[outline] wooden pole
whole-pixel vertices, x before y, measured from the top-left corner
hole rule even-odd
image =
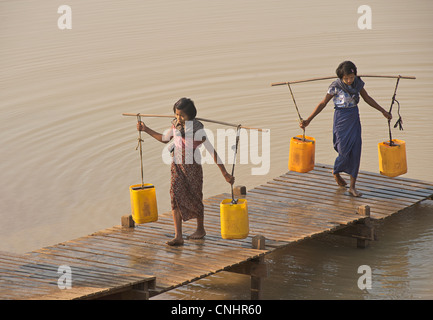
[[[262,286],[263,280],[261,276],[251,275],[251,300],[261,300],[262,298]],[[254,249],[265,250],[265,243],[266,241],[264,236],[258,235],[252,238],[252,246]],[[266,268],[264,255],[263,257],[263,255],[258,258],[254,259],[253,260],[260,265],[265,265],[265,269]]]
[[[173,115],[162,115],[154,114],[126,113],[121,114],[124,116],[133,116],[138,117],[136,116],[145,117],[156,117],[171,118],[175,118],[175,116]],[[202,121],[214,123],[233,127],[238,127],[238,125],[236,124],[229,123],[210,119],[200,118],[195,118],[200,121]],[[265,129],[257,128],[245,126],[240,125],[240,129],[241,128],[252,130],[256,130],[266,132],[269,130]]]
[[[338,77],[336,76],[331,76],[329,77],[321,77],[308,79],[292,81],[288,82],[284,82],[272,83],[271,86],[287,85],[290,84],[301,83],[314,81],[334,79]],[[416,77],[412,76],[403,76],[397,75],[399,76],[379,75],[359,75],[359,77],[367,77],[386,78],[392,78],[397,79],[395,78],[406,79],[416,79]]]

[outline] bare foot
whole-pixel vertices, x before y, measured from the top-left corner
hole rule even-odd
[[[357,197],[361,197],[362,195],[362,193],[357,191],[355,188],[349,188],[349,190],[348,190],[351,195],[352,193],[352,196]]]
[[[334,174],[333,172],[334,177],[336,181],[339,186],[346,186],[347,184],[345,180],[341,177],[339,173]]]
[[[184,244],[184,240],[182,238],[178,239],[179,238],[176,238],[172,239],[173,240],[167,242],[167,245],[172,246],[180,246]]]
[[[204,229],[197,229],[194,233],[189,236],[188,239],[200,239],[205,238],[203,237],[207,234],[206,233]]]

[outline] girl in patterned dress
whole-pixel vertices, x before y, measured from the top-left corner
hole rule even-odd
[[[333,139],[334,149],[339,153],[334,163],[333,174],[338,185],[342,186],[346,186],[346,181],[341,177],[340,172],[344,172],[350,175],[350,182],[349,193],[357,197],[362,195],[355,186],[360,164],[361,150],[362,141],[361,138],[361,126],[358,106],[360,95],[365,102],[382,113],[386,119],[391,119],[392,115],[385,110],[370,96],[364,88],[364,82],[357,75],[357,68],[351,61],[344,61],[338,67],[336,71],[338,79],[332,82],[325,97],[317,106],[310,116],[305,120],[300,123],[301,128],[307,127],[312,120],[322,111],[329,101],[333,98],[334,106]]]
[[[168,133],[164,135],[156,132],[149,128],[142,122],[137,123],[137,130],[146,132],[160,142],[167,143],[171,140],[173,140],[172,150],[173,158],[171,165],[171,184],[170,189],[171,205],[175,230],[175,238],[167,242],[168,245],[182,245],[184,242],[182,235],[182,221],[186,221],[192,219],[197,219],[197,230],[187,238],[191,239],[202,239],[206,234],[204,226],[204,216],[203,195],[202,191],[203,185],[203,174],[200,156],[200,152],[195,152],[198,147],[204,142],[208,150],[211,149],[213,157],[225,179],[230,184],[234,184],[234,177],[227,172],[218,155],[214,149],[209,146],[204,131],[198,132],[204,128],[203,124],[195,118],[197,112],[193,101],[187,98],[183,98],[175,103],[173,109],[176,119],[172,121],[172,126]],[[198,135],[200,139],[196,140]]]

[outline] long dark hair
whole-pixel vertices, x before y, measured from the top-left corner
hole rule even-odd
[[[187,98],[181,98],[174,104],[173,108],[173,112],[176,113],[176,109],[184,111],[185,113],[189,118],[189,120],[193,120],[196,117],[197,111],[193,101],[191,99]]]
[[[349,61],[345,61],[341,63],[340,64],[336,70],[336,73],[339,78],[342,79],[344,75],[355,74],[353,75],[357,76],[357,68],[353,62]]]

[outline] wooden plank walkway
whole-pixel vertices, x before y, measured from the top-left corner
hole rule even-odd
[[[316,165],[315,169],[307,173],[288,172],[265,184],[248,191],[247,195],[250,230],[250,236],[241,240],[225,240],[220,237],[219,204],[223,199],[230,198],[230,194],[221,194],[205,200],[205,224],[207,235],[203,240],[186,240],[183,247],[169,247],[164,243],[173,237],[174,228],[170,213],[160,214],[158,221],[133,228],[117,226],[82,237],[21,255],[0,252],[0,299],[92,299],[123,292],[126,298],[130,297],[129,292],[140,293],[143,298],[169,290],[223,270],[233,270],[249,261],[257,261],[276,249],[325,232],[333,232],[365,219],[357,213],[359,206],[369,205],[371,219],[382,219],[433,196],[433,183],[400,177],[388,178],[371,172],[360,172],[357,187],[364,195],[359,198],[349,196],[345,188],[337,186],[332,176],[332,167],[328,165]],[[62,264],[71,267],[72,289],[60,290],[57,284],[60,275],[57,270]],[[252,237],[259,235],[266,237],[266,246],[262,249],[255,249],[251,247]],[[195,222],[186,222],[184,226],[184,234],[191,234],[195,228]]]

